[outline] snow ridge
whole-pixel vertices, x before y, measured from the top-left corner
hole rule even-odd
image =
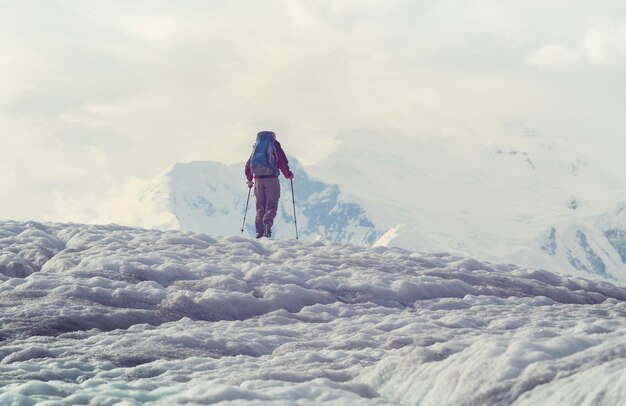
[[[420,254],[396,248],[369,248],[326,242],[298,242],[291,240],[255,240],[178,231],[147,230],[118,226],[0,222],[0,326],[0,404],[115,404],[212,403],[216,402],[306,404],[535,404],[540,403],[617,404],[626,399],[625,371],[626,291],[610,284],[510,265],[499,265],[444,253]]]

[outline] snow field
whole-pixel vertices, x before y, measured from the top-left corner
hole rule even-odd
[[[0,222],[0,405],[122,405],[232,402],[236,404],[578,404],[617,404],[624,401],[626,342],[626,291],[610,284],[508,265],[497,265],[442,253],[422,254],[396,249],[345,246],[331,243],[249,239],[172,231],[147,230],[113,226]]]

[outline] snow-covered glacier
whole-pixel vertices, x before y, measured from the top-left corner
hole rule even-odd
[[[539,404],[613,405],[626,403],[626,290],[607,283],[512,265],[500,265],[445,253],[417,253],[395,248],[370,248],[327,242],[306,242],[228,237],[185,231],[161,231],[117,226],[0,221],[0,405],[41,405],[236,404],[432,405]]]

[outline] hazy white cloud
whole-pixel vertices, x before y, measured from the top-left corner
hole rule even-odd
[[[139,227],[168,229],[177,228],[177,220],[173,214],[169,214],[153,200],[144,199],[145,192],[151,187],[151,182],[139,178],[131,177],[119,185],[111,187],[106,193],[92,194],[85,196],[81,199],[70,197],[59,192],[55,192],[48,215],[53,216],[56,221],[71,221],[87,223],[113,223],[131,225]]]
[[[597,130],[608,136],[624,130],[622,81],[593,69],[581,69],[576,80],[547,71],[582,63],[576,49],[561,45],[583,43],[584,56],[599,66],[620,66],[622,24],[596,25],[626,11],[618,2],[602,0],[590,5],[587,1],[491,0],[472,2],[460,0],[357,0],[164,1],[35,0],[26,2],[4,2],[0,7],[0,48],[4,54],[0,70],[0,141],[4,166],[13,169],[0,174],[0,185],[11,185],[16,195],[0,203],[0,217],[27,218],[72,218],[72,213],[136,178],[148,180],[174,162],[210,159],[233,163],[245,160],[257,130],[275,129],[287,152],[310,164],[334,150],[338,132],[361,129],[386,134],[445,136],[474,143],[498,137],[502,123],[518,121],[540,129],[546,136],[597,137]],[[60,196],[67,213],[48,215],[54,196]]]
[[[618,23],[610,23],[601,25],[590,30],[586,34],[582,46],[586,56],[593,63],[597,65],[613,68],[622,68],[626,67],[626,21],[621,21]]]
[[[569,70],[577,68],[583,59],[579,52],[570,49],[566,46],[562,44],[546,44],[548,45],[543,45],[531,53],[526,62],[531,66],[543,69],[558,70]]]

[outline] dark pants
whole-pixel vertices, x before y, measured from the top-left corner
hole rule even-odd
[[[263,179],[256,179],[254,189],[254,194],[256,197],[256,217],[255,224],[257,234],[264,235],[265,233],[265,229],[270,230],[272,226],[277,213],[278,202],[280,195],[280,183],[278,178],[267,178]]]

